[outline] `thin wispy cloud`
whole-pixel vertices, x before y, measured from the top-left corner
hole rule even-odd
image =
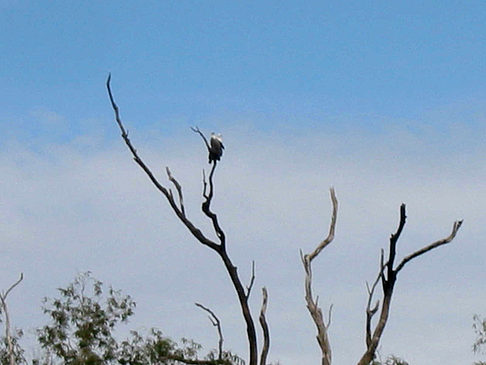
[[[227,232],[229,249],[243,277],[250,276],[251,260],[257,261],[257,286],[268,286],[270,293],[269,321],[272,329],[272,358],[288,363],[311,362],[317,357],[313,328],[304,307],[302,294],[303,274],[297,250],[313,248],[326,232],[330,215],[329,186],[335,186],[340,204],[336,240],[323,254],[315,268],[315,290],[324,306],[334,304],[333,325],[330,330],[336,361],[346,363],[354,361],[363,349],[363,329],[366,294],[364,283],[377,275],[379,248],[386,247],[388,236],[396,228],[399,203],[407,202],[409,219],[399,247],[399,255],[405,255],[424,245],[448,234],[455,219],[465,218],[465,224],[458,237],[451,245],[419,260],[401,273],[389,327],[386,331],[381,351],[399,353],[414,363],[432,361],[445,355],[459,359],[470,357],[470,321],[472,313],[481,311],[478,294],[470,294],[470,288],[481,287],[482,268],[477,259],[483,250],[477,240],[484,232],[482,221],[486,194],[481,183],[485,176],[485,168],[477,168],[482,156],[474,154],[463,164],[459,173],[449,159],[423,153],[430,141],[399,130],[385,133],[381,138],[316,131],[313,136],[281,136],[246,130],[242,125],[225,130],[226,152],[217,172],[215,207]],[[58,278],[70,278],[80,271],[91,270],[99,279],[129,292],[139,303],[133,327],[159,326],[170,336],[191,336],[209,346],[214,346],[214,336],[208,330],[208,324],[192,303],[199,300],[214,309],[222,317],[227,345],[244,356],[246,349],[243,326],[231,287],[217,258],[196,243],[175,218],[162,198],[131,159],[121,140],[106,145],[98,142],[85,151],[77,145],[46,145],[43,152],[32,151],[20,144],[1,154],[4,248],[4,271],[10,273],[25,272],[22,299],[11,297],[16,326],[29,327],[41,322],[39,308],[40,298],[62,284]],[[162,135],[133,140],[140,153],[164,182],[164,168],[169,165],[184,187],[189,216],[209,232],[211,227],[199,211],[202,169],[207,167],[205,151],[201,141],[187,129],[187,136],[177,142]],[[432,342],[427,353],[420,350],[421,336],[433,338],[438,329],[458,335],[448,342]],[[298,339],[286,340],[289,329],[299,334]],[[441,313],[452,320],[442,322],[432,319]],[[256,290],[252,302],[256,311],[260,300]],[[5,287],[9,281],[8,275],[3,277]],[[423,322],[427,316],[432,320],[429,324]],[[186,317],[183,326],[178,317]]]

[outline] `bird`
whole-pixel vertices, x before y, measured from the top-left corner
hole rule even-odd
[[[224,146],[223,146],[221,133],[219,134],[211,133],[210,143],[209,148],[209,163],[213,162],[214,161],[219,161],[223,153]]]

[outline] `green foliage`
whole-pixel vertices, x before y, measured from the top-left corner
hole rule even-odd
[[[130,339],[122,342],[120,348],[118,363],[122,365],[155,365],[164,364],[171,365],[180,364],[189,359],[194,360],[200,358],[199,353],[203,346],[193,341],[183,338],[179,344],[164,336],[160,330],[155,329],[151,329],[149,334],[145,337],[136,331],[132,331]],[[213,350],[204,359],[215,365],[244,365],[244,361],[235,355],[228,352],[223,352],[221,361],[218,359],[215,351]]]
[[[377,361],[379,360],[375,360],[369,365],[409,365],[409,363],[399,357],[398,357],[394,355],[389,355],[385,361],[386,362]]]
[[[222,353],[221,360],[218,360],[218,355],[216,350],[212,350],[206,357],[207,360],[210,360],[215,361],[215,365],[245,365],[245,361],[243,359],[229,351],[223,351]],[[267,364],[270,365],[272,364]]]
[[[107,295],[104,295],[102,283],[91,277],[90,272],[79,275],[67,288],[59,288],[60,298],[52,299],[44,298],[43,310],[50,318],[50,323],[38,330],[38,340],[44,350],[53,357],[62,361],[62,363],[71,365],[84,364],[89,365],[106,364],[116,359],[118,346],[112,332],[118,323],[125,322],[132,315],[135,303],[130,296],[123,296],[120,291],[109,288]]]
[[[129,339],[119,342],[113,337],[113,331],[118,324],[125,322],[134,314],[135,303],[130,296],[123,295],[118,291],[111,288],[105,293],[102,283],[92,277],[90,273],[84,273],[75,278],[74,282],[63,288],[58,289],[60,296],[54,299],[44,299],[43,310],[50,318],[50,323],[38,330],[38,340],[44,351],[43,359],[34,361],[35,364],[50,365],[55,364],[78,365],[99,365],[103,364],[136,365],[173,365],[202,362],[215,365],[244,365],[244,361],[237,356],[229,352],[223,352],[221,360],[214,350],[204,357],[198,356],[203,347],[194,341],[183,338],[179,344],[164,335],[157,329],[151,329],[146,337],[135,331],[131,331]]]
[[[19,339],[23,336],[23,330],[16,330],[10,336],[11,340],[16,364],[21,364],[26,362],[24,355],[24,351],[22,347],[21,347],[19,343]],[[10,364],[10,358],[8,348],[7,338],[4,335],[0,340],[0,364]]]
[[[145,337],[145,338],[136,331],[131,331],[131,338],[122,342],[120,346],[119,363],[123,365],[128,364],[132,365],[155,364],[159,361],[159,359],[167,357],[173,351],[174,343],[169,338],[165,338],[159,330],[152,329],[149,336]]]
[[[385,362],[385,365],[410,365],[406,361],[400,358],[393,355],[390,355]]]

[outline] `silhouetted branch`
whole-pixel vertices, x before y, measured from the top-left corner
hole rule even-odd
[[[455,237],[461,226],[464,221],[461,220],[454,222],[451,234],[447,237],[422,248],[404,258],[395,270],[398,273],[405,265],[407,263],[413,259],[431,250],[440,246],[451,242]]]
[[[178,193],[180,209],[181,213],[185,216],[185,210],[184,206],[183,197],[182,188],[178,181],[173,177],[169,168],[167,167],[166,166],[166,171],[169,179],[174,185],[175,186]]]
[[[209,199],[207,192],[207,188],[208,184],[206,178],[206,173],[204,168],[203,171],[203,192],[202,194],[205,199]]]
[[[203,173],[203,195],[205,200],[202,204],[202,210],[206,216],[210,219],[213,225],[213,228],[220,242],[221,249],[225,251],[225,242],[226,244],[225,234],[219,224],[218,217],[211,209],[212,200],[214,193],[214,187],[213,178],[217,163],[216,161],[213,161],[211,170],[209,176],[209,192],[207,193],[208,182],[206,182],[205,173]]]
[[[114,100],[110,85],[111,75],[109,75],[106,84],[111,104],[114,111],[116,121],[120,129],[123,140],[129,149],[135,161],[146,174],[154,185],[166,198],[174,212],[180,220],[199,242],[214,250],[221,258],[231,280],[237,294],[244,319],[246,323],[249,348],[249,365],[257,365],[258,357],[256,331],[255,327],[248,303],[248,298],[237,272],[237,268],[233,264],[226,251],[226,240],[225,235],[219,224],[217,215],[211,209],[211,204],[214,192],[213,178],[217,163],[213,161],[208,183],[204,175],[204,189],[203,196],[205,199],[202,204],[202,210],[205,215],[211,219],[214,230],[219,240],[219,244],[208,238],[186,217],[182,197],[182,188],[177,188],[180,186],[168,171],[170,181],[175,185],[179,195],[179,205],[175,200],[172,192],[161,184],[156,178],[152,172],[139,156],[131,142],[121,120],[118,107]],[[207,148],[209,149],[208,141],[197,127],[192,130],[202,136]],[[207,184],[209,184],[209,193],[207,190]],[[184,362],[183,360],[173,359],[179,361]]]
[[[112,93],[110,84],[111,78],[111,73],[108,77],[106,84],[113,111],[114,109],[116,121],[120,129],[122,138],[132,154],[134,160],[146,174],[155,187],[166,197],[172,209],[181,221],[189,230],[198,241],[214,250],[218,251],[219,245],[206,237],[190,220],[186,218],[185,214],[178,205],[169,190],[160,183],[149,168],[139,156],[131,142],[121,120],[118,107],[115,101]]]
[[[400,207],[400,215],[398,227],[395,233],[390,236],[388,261],[384,263],[384,255],[382,250],[380,262],[380,271],[371,289],[368,290],[369,294],[367,309],[366,334],[366,341],[367,349],[357,365],[368,365],[374,359],[378,345],[388,320],[392,297],[398,273],[411,260],[423,254],[452,241],[455,237],[463,221],[455,221],[451,234],[447,237],[424,247],[405,257],[395,269],[394,266],[396,255],[396,245],[406,223],[406,207],[403,203]],[[371,329],[371,319],[378,310],[379,303],[371,310],[371,300],[376,286],[381,277],[383,296],[379,319],[373,331]]]
[[[252,271],[249,284],[247,287],[247,291],[246,296],[249,297],[255,280],[255,261],[252,261]]]
[[[204,142],[207,148],[209,154],[210,150],[210,146],[207,139],[204,135],[199,129],[197,126],[195,127],[191,127],[191,130],[196,133],[200,135]]]
[[[195,305],[199,307],[209,313],[209,318],[213,326],[217,327],[218,334],[219,338],[218,345],[218,360],[222,360],[223,346],[223,338],[220,320],[219,319],[214,313],[213,311],[199,303],[195,303]]]

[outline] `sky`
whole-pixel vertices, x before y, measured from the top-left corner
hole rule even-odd
[[[465,219],[455,241],[409,263],[399,275],[389,320],[379,350],[382,357],[395,353],[413,364],[469,364],[482,358],[472,353],[472,315],[486,313],[485,269],[486,143],[486,2],[482,1],[363,1],[234,1],[44,1],[0,0],[0,177],[1,288],[6,289],[23,271],[25,279],[9,296],[12,322],[26,331],[24,342],[29,357],[34,351],[34,329],[47,321],[40,309],[42,297],[56,295],[56,288],[67,285],[76,274],[89,270],[98,279],[131,295],[137,303],[136,313],[126,328],[143,329],[158,327],[171,338],[191,337],[209,349],[217,346],[217,336],[205,314],[193,305],[197,301],[211,308],[222,320],[225,346],[245,358],[247,349],[243,322],[230,281],[216,255],[194,241],[132,159],[119,134],[104,84],[111,72],[113,91],[132,142],[163,184],[167,184],[164,166],[169,166],[184,188],[187,213],[210,236],[211,228],[200,211],[202,169],[209,169],[204,144],[189,128],[196,125],[205,133],[222,132],[226,150],[217,171],[214,206],[228,239],[228,250],[244,282],[251,274],[251,261],[256,261],[256,279],[251,301],[254,316],[259,312],[261,286],[269,290],[268,318],[272,339],[269,360],[288,365],[320,362],[314,327],[304,303],[304,276],[298,250],[311,251],[326,236],[331,214],[329,187],[335,187],[339,206],[335,241],[314,261],[314,291],[324,309],[333,304],[333,318],[329,333],[335,365],[356,363],[365,349],[366,281],[372,281],[377,273],[380,249],[387,246],[389,235],[396,230],[400,203],[407,203],[408,221],[398,246],[399,258],[449,234],[454,220]]]

